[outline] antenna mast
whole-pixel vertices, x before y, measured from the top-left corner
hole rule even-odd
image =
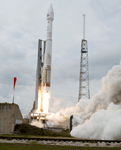
[[[85,14],[83,14],[83,39],[85,39]]]

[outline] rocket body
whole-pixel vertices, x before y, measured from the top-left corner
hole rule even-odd
[[[47,32],[46,43],[46,47],[44,57],[44,64],[42,74],[42,86],[44,91],[47,92],[49,91],[51,79],[51,65],[52,49],[52,25],[54,18],[54,12],[52,6],[52,4],[51,4],[47,14]]]

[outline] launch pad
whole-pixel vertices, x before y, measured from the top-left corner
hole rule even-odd
[[[36,112],[32,112],[28,114],[30,115],[28,117],[29,121],[29,124],[34,125],[36,125],[37,127],[37,125],[41,128],[48,128],[47,121],[48,121],[47,117],[52,114],[48,113],[40,113],[42,112],[38,113]]]
[[[30,113],[28,117],[29,121],[30,124],[33,125],[37,126],[41,128],[47,129],[59,132],[62,132],[62,129],[69,130],[70,130],[70,119],[67,119],[67,118],[64,120],[60,122],[58,122],[58,124],[53,123],[57,120],[52,119],[54,120],[49,119],[49,115],[50,117],[51,113],[39,113],[33,112],[31,113]]]
[[[29,123],[32,123],[30,122],[37,120],[35,121],[39,121],[44,122],[42,121],[47,120],[47,116],[52,115],[49,113],[35,113],[33,112],[29,114]]]

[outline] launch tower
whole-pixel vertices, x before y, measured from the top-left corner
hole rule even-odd
[[[83,38],[81,44],[81,53],[80,68],[80,72],[79,87],[79,94],[78,101],[81,99],[90,99],[89,83],[89,76],[88,61],[88,49],[87,40],[85,40],[85,15],[83,15]]]

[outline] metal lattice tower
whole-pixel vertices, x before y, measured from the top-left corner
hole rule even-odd
[[[88,61],[88,49],[87,40],[85,40],[85,15],[83,15],[83,38],[81,44],[81,55],[80,68],[80,72],[79,87],[79,94],[78,101],[81,99],[90,99],[89,83],[89,76]]]

